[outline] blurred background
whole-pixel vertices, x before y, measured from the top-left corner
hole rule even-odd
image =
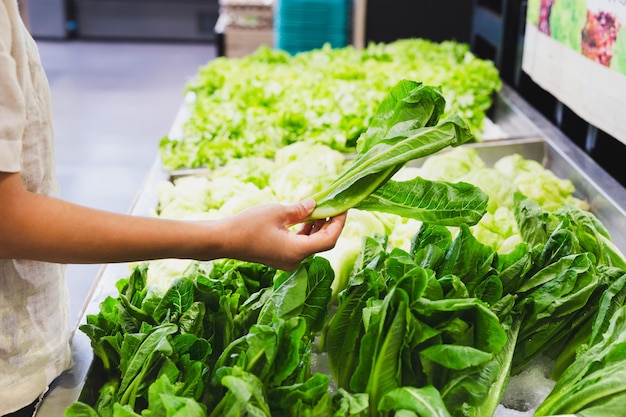
[[[175,40],[215,42],[218,36],[215,30],[221,12],[241,12],[238,17],[246,19],[249,25],[260,24],[253,15],[258,18],[264,8],[272,8],[274,2],[266,0],[221,1],[217,0],[20,0],[25,19],[35,37],[48,39],[91,38],[127,40],[132,39],[171,41]],[[320,6],[337,5],[348,6],[358,12],[358,16],[353,16],[355,24],[363,26],[361,35],[365,41],[388,42],[399,38],[422,37],[437,41],[449,39],[469,42],[470,36],[473,2],[449,0],[357,0],[353,2],[328,0]]]

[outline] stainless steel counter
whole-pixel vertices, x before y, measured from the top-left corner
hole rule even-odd
[[[491,118],[497,126],[506,132],[506,138],[487,141],[475,145],[488,165],[506,154],[518,153],[527,158],[537,160],[560,177],[570,179],[575,185],[578,197],[588,201],[592,211],[613,235],[613,242],[626,254],[626,236],[620,232],[626,229],[626,190],[596,163],[519,96],[514,90],[505,85],[496,100]],[[93,356],[89,340],[82,332],[75,330],[72,339],[73,365],[71,369],[57,378],[44,398],[37,413],[37,417],[58,417],[63,415],[65,409],[78,399],[87,377]],[[115,284],[119,279],[129,276],[129,266],[125,264],[105,265],[99,273],[84,305],[79,324],[84,323],[86,315],[98,312],[100,302],[108,295],[117,296]],[[136,215],[147,215],[157,204],[156,185],[170,177],[157,160],[148,174],[144,184],[131,208],[130,213]]]

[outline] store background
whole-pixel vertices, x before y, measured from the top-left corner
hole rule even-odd
[[[63,198],[92,207],[124,213],[128,211],[157,155],[159,141],[167,132],[183,99],[184,86],[200,66],[225,53],[224,26],[220,24],[220,4],[218,0],[21,0],[25,20],[38,43],[43,64],[51,85],[57,149],[57,169]],[[624,143],[591,126],[535,84],[521,69],[525,10],[526,2],[521,0],[353,0],[353,10],[362,9],[355,20],[350,21],[353,43],[388,42],[403,38],[418,37],[439,41],[450,40],[469,43],[474,53],[482,58],[492,59],[500,70],[503,79],[621,184],[626,184],[626,172],[622,162],[626,154]],[[67,276],[71,299],[71,314],[77,319],[100,265],[69,265]]]

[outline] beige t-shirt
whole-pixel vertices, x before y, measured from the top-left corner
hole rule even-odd
[[[15,411],[31,403],[47,390],[51,382],[70,365],[68,298],[63,265],[25,260],[0,259],[0,416]],[[16,0],[0,0],[0,172],[20,172],[26,188],[34,193],[53,194],[57,192],[54,159],[53,133],[48,82],[42,69],[37,48],[20,19]],[[0,205],[3,198],[0,194]]]

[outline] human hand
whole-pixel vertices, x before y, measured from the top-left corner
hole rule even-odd
[[[228,219],[230,236],[225,236],[229,246],[226,250],[231,253],[227,257],[260,263],[287,271],[295,269],[304,258],[315,253],[325,251],[333,248],[345,224],[347,213],[326,220],[322,219],[309,222],[304,222],[315,207],[315,203],[311,198],[291,205],[273,204],[261,205],[249,208]],[[298,231],[294,232],[290,227],[302,223]]]

